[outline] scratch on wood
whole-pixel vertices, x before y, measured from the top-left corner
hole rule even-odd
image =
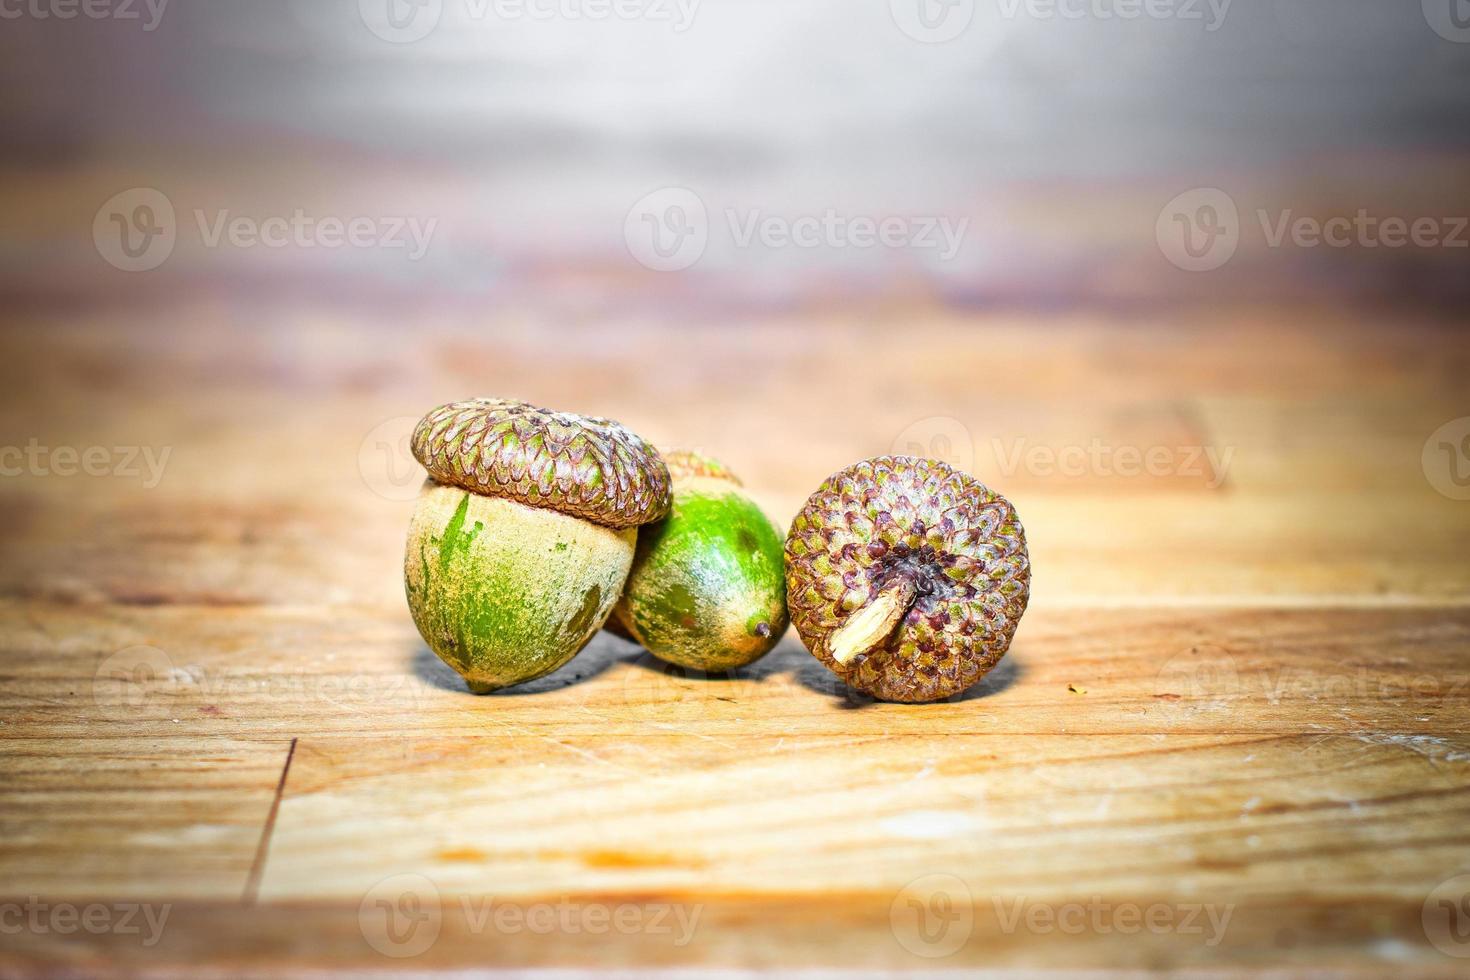
[[[285,785],[298,740],[293,737],[288,748],[288,752],[268,815],[261,835],[242,897],[243,904],[254,905],[257,899],[264,868]]]

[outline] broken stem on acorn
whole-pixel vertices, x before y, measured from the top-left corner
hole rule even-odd
[[[828,643],[828,650],[835,661],[844,666],[881,644],[890,634],[907,613],[915,597],[916,591],[914,584],[906,579],[895,579],[883,587],[882,591],[866,605],[855,611],[831,637]]]

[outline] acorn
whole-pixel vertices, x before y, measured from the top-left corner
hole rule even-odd
[[[518,401],[482,398],[451,403],[430,411],[418,424],[411,439],[412,453],[429,472],[411,520],[405,556],[405,586],[413,621],[425,642],[479,694],[544,676],[569,661],[607,620],[630,571],[639,525],[664,517],[670,506],[670,476],[658,452],[617,422],[546,410]]]
[[[806,503],[793,522],[785,546],[787,590],[792,622],[811,653],[849,686],[881,700],[915,703],[941,700],[964,691],[986,674],[1005,655],[1028,601],[1031,573],[1024,531],[1011,503],[967,474],[937,460],[902,456],[882,456],[857,463],[829,477]]]
[[[681,449],[663,453],[672,478],[673,504],[668,518],[641,526],[632,570],[611,621],[621,624],[629,636],[662,660],[684,667],[713,672],[731,670],[754,662],[775,647],[787,628],[782,535],[727,466],[712,458]]]

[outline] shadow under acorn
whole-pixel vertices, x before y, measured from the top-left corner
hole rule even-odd
[[[705,672],[665,663],[645,651],[640,645],[603,629],[596,634],[575,658],[555,671],[534,680],[493,692],[485,697],[537,695],[561,690],[598,676],[621,661],[632,669],[662,674],[669,677],[717,685],[735,682],[762,683],[777,675],[789,675],[794,682],[812,692],[836,699],[839,707],[850,711],[886,704],[849,687],[808,652],[792,629],[774,649],[755,663],[731,671]],[[416,644],[412,664],[413,672],[428,685],[473,697],[460,676],[420,641]],[[938,703],[956,703],[979,699],[1001,692],[1016,682],[1025,670],[1013,652],[971,688]]]
[[[839,708],[850,710],[864,709],[889,704],[849,687],[841,679],[807,651],[800,641],[789,636],[766,660],[784,652],[788,654],[787,670],[795,682],[813,692],[837,699]],[[965,691],[933,703],[949,704],[976,700],[1004,691],[1024,674],[1024,668],[1013,654],[1008,654],[987,674]],[[894,705],[898,707],[918,707],[922,705]]]
[[[642,648],[600,630],[573,659],[556,670],[536,679],[481,695],[472,694],[459,674],[444,662],[420,640],[415,645],[412,668],[417,677],[432,686],[477,698],[543,694],[567,688],[601,674],[616,663],[633,659],[643,653]]]

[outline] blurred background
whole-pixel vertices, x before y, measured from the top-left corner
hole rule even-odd
[[[5,286],[9,296],[129,296],[179,287],[284,292],[363,304],[551,302],[564,314],[607,313],[641,302],[700,323],[717,310],[864,303],[893,295],[980,308],[1152,303],[1181,296],[1342,297],[1424,305],[1464,299],[1466,249],[1417,245],[1271,248],[1256,211],[1322,220],[1339,215],[1438,217],[1467,212],[1464,148],[1470,133],[1470,17],[1457,0],[1079,0],[875,0],[869,3],[681,0],[113,0],[71,12],[64,0],[12,0],[4,19]],[[276,247],[219,245],[202,232],[196,209],[261,222],[272,216],[412,218],[433,226],[424,248],[310,246],[311,232]],[[114,193],[152,187],[172,202],[178,229],[172,253],[150,276],[120,275],[91,244],[93,216]],[[629,251],[624,219],[647,194],[669,187],[688,188],[705,207],[710,231],[701,255],[677,276],[655,275]],[[1181,271],[1162,256],[1155,225],[1172,198],[1196,188],[1220,188],[1240,216],[1236,254],[1209,276]],[[786,222],[831,211],[842,219],[944,218],[963,231],[955,247],[858,245],[830,233],[798,246],[739,236],[753,214]]]
[[[730,460],[785,522],[823,475],[861,457],[894,450],[941,455],[1045,506],[1054,494],[1141,495],[1171,553],[1198,534],[1203,504],[1220,507],[1242,483],[1310,498],[1331,467],[1351,466],[1357,486],[1424,485],[1418,463],[1425,438],[1463,407],[1414,380],[1421,369],[1452,384],[1461,363],[1447,357],[1470,297],[1470,20],[1462,0],[894,0],[866,3],[699,0],[96,0],[7,0],[0,23],[0,300],[4,310],[3,417],[16,432],[50,445],[78,439],[175,447],[163,490],[263,507],[309,482],[347,481],[352,504],[392,527],[418,479],[405,443],[411,421],[434,403],[492,393],[623,419],[659,442],[698,445]],[[1066,569],[1077,541],[1056,549],[1058,596],[1124,595],[1137,584]],[[1166,464],[1122,474],[1089,450],[1167,450]],[[193,569],[186,580],[223,594],[279,595],[276,578],[249,586]],[[1170,578],[1169,589],[1199,594],[1242,574],[1229,567]],[[374,599],[397,603],[396,585],[377,576]],[[1081,465],[1058,469],[1043,454],[1070,451]],[[1350,588],[1390,588],[1360,569]],[[128,487],[104,480],[109,509]]]

